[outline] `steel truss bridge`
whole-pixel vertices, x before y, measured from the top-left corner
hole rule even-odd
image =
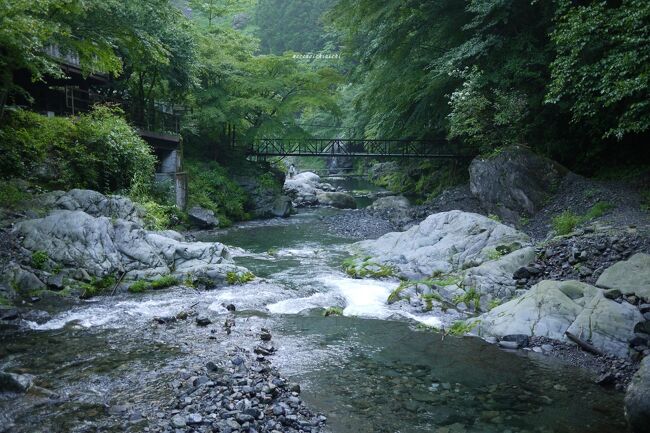
[[[451,159],[463,159],[473,157],[471,149],[459,147],[457,143],[453,143],[445,139],[428,141],[422,140],[374,140],[352,139],[331,139],[309,138],[296,139],[282,138],[261,138],[253,141],[248,147],[248,155],[256,158],[298,156],[344,157],[403,158],[428,158]]]

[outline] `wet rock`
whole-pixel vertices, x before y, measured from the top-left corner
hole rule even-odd
[[[288,217],[294,212],[293,205],[291,199],[287,196],[280,196],[274,201],[273,206],[271,213],[277,217]]]
[[[188,210],[188,215],[191,223],[198,228],[203,229],[209,229],[213,228],[218,227],[219,221],[212,210],[205,209],[199,206],[195,206]]]
[[[23,375],[11,373],[4,372],[0,372],[0,393],[4,392],[23,393],[30,389],[32,385],[32,377],[28,375]]]
[[[236,310],[236,308],[234,304],[228,304],[226,307],[227,311],[231,312],[235,312]]]
[[[608,372],[600,375],[595,381],[596,384],[607,387],[607,386],[611,386],[615,384],[616,382],[616,378],[614,374]]]
[[[324,192],[316,194],[317,199],[320,204],[326,206],[331,206],[340,209],[356,209],[357,205],[355,199],[350,195],[346,193],[338,192]]]
[[[20,314],[18,310],[13,308],[8,308],[10,309],[0,309],[0,320],[7,321],[11,321],[16,320],[20,318]]]
[[[209,318],[204,316],[201,316],[196,318],[196,325],[204,327],[209,325],[213,322]]]
[[[272,336],[268,329],[262,328],[261,331],[260,335],[260,339],[263,341],[270,341],[272,338]]]
[[[501,338],[501,341],[508,342],[515,342],[517,346],[517,348],[527,347],[529,344],[529,339],[528,335],[520,334],[512,334],[510,335],[506,335]]]

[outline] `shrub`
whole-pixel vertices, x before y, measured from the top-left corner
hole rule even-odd
[[[448,331],[449,334],[454,335],[461,336],[467,334],[473,330],[480,322],[477,319],[475,322],[469,323],[465,321],[457,321],[452,324]]]
[[[241,273],[233,272],[227,272],[226,279],[229,285],[238,285],[247,283],[255,279],[255,275],[250,272]]]
[[[570,233],[574,230],[576,226],[583,222],[583,218],[570,211],[564,211],[559,215],[555,216],[552,220],[552,225],[557,234],[561,235],[565,235]]]
[[[48,117],[24,110],[18,110],[7,115],[6,123],[0,130],[0,152],[4,155],[0,162],[0,176],[6,179],[14,177],[28,180],[37,185],[52,189],[88,188],[104,192],[112,192],[128,188],[137,175],[152,180],[156,160],[148,145],[126,121],[119,109],[108,107],[96,107],[92,112],[76,117]]]
[[[132,293],[140,293],[144,292],[148,290],[159,290],[179,284],[179,280],[177,278],[170,275],[167,275],[151,281],[140,280],[135,282],[129,286],[128,291]]]
[[[11,209],[15,209],[16,206],[28,198],[28,194],[19,187],[15,181],[8,180],[10,181],[0,182],[0,207]]]
[[[453,303],[457,305],[461,303],[464,303],[469,306],[473,305],[475,311],[478,311],[480,307],[480,299],[481,295],[473,288],[471,288],[465,292],[465,294],[457,296],[453,299]]]
[[[329,307],[324,311],[323,316],[327,317],[330,316],[342,316],[343,314],[343,309],[340,307],[333,306],[335,307]]]
[[[215,212],[219,217],[221,226],[229,226],[231,221],[242,221],[250,218],[245,211],[245,207],[248,197],[244,190],[231,179],[226,169],[215,162],[201,162],[188,160],[185,165],[189,176],[188,192],[189,206],[197,205]]]
[[[45,266],[49,260],[49,254],[45,251],[40,250],[32,253],[31,260],[31,266],[35,269],[43,270]]]
[[[585,216],[589,220],[601,217],[607,213],[610,210],[614,208],[614,205],[604,201],[600,201],[590,208],[590,209]]]
[[[80,287],[82,290],[81,298],[86,299],[96,296],[103,293],[110,288],[114,287],[117,281],[114,276],[107,276],[100,279],[93,278],[91,282],[83,284]]]

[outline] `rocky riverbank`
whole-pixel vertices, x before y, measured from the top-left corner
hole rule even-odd
[[[268,329],[261,328],[259,333],[260,343],[247,350],[233,343],[219,359],[207,362],[204,366],[194,370],[181,370],[170,386],[173,403],[167,409],[161,408],[147,420],[140,411],[131,411],[125,406],[116,406],[109,410],[114,415],[128,417],[128,425],[144,422],[149,432],[221,432],[225,433],[242,432],[311,432],[315,433],[323,431],[327,418],[321,414],[315,414],[308,409],[300,398],[301,389],[299,384],[289,382],[272,365],[271,360],[276,349],[271,342],[272,336]],[[230,328],[235,326],[234,316],[227,319],[224,326],[229,335]],[[199,326],[210,326],[209,320],[197,318]]]

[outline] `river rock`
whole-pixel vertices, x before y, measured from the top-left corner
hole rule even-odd
[[[622,357],[628,356],[629,341],[635,336],[634,331],[635,323],[644,320],[637,308],[627,302],[617,303],[603,296],[600,290],[589,302],[567,330],[571,334],[578,336],[582,339],[590,341],[596,347],[607,353]]]
[[[565,281],[561,282],[545,280],[539,283],[522,296],[496,307],[489,312],[479,316],[475,330],[481,336],[485,337],[490,336],[499,337],[512,334],[521,334],[531,336],[542,336],[560,340],[565,338],[564,334],[582,311],[591,298],[598,293],[598,289],[589,285],[575,281]]]
[[[4,392],[23,393],[27,391],[32,385],[32,377],[28,375],[22,375],[11,373],[4,372],[0,372],[0,393]]]
[[[82,211],[59,210],[43,218],[28,220],[16,224],[13,233],[19,241],[26,257],[30,257],[34,251],[45,251],[50,259],[65,269],[78,270],[95,277],[120,274],[126,271],[125,279],[153,278],[170,274],[180,277],[206,277],[221,283],[228,272],[242,273],[247,270],[234,265],[228,249],[220,243],[180,242],[167,235],[147,231],[137,224],[126,220],[103,217],[94,217]]]
[[[503,150],[493,157],[477,157],[470,165],[470,187],[472,192],[479,200],[483,207],[507,221],[518,222],[521,215],[534,215],[555,192],[568,170],[552,160],[536,154],[526,147],[520,146],[513,146]]]
[[[188,215],[191,223],[198,228],[203,229],[209,229],[213,228],[218,227],[219,221],[212,210],[206,209],[199,206],[195,206],[188,210]]]
[[[409,200],[405,197],[401,196],[389,196],[387,197],[381,197],[374,201],[371,207],[374,210],[406,210],[410,208],[410,204]]]
[[[596,283],[597,286],[609,289],[615,289],[626,295],[634,294],[650,301],[650,254],[639,253],[634,255],[627,260],[616,263],[604,271],[598,279]]]
[[[625,414],[633,433],[648,433],[650,426],[650,356],[643,359],[639,369],[634,376],[627,390],[625,398]]]
[[[319,204],[326,206],[331,206],[340,209],[356,209],[357,206],[354,197],[346,193],[338,192],[324,192],[316,194]]]
[[[632,305],[625,303],[620,304],[605,297],[601,289],[576,281],[555,281],[545,280],[534,286],[522,296],[499,306],[477,318],[475,332],[482,337],[499,337],[511,334],[546,337],[566,341],[565,332],[569,332],[584,340],[588,341],[601,351],[623,357],[628,356],[628,341],[634,337],[634,324],[643,319],[639,311]]]
[[[310,172],[303,172],[285,180],[284,187],[284,191],[293,201],[298,207],[303,206],[309,206],[318,204],[317,193],[321,191],[318,187],[320,183],[320,177],[314,173]]]
[[[409,278],[426,278],[437,273],[446,274],[478,266],[492,259],[498,250],[510,252],[528,245],[530,241],[527,235],[515,229],[478,214],[459,211],[450,211],[431,215],[421,223],[404,232],[389,233],[376,240],[364,241],[354,244],[353,248],[364,254],[373,255],[373,261],[393,266],[399,269],[400,273]]]
[[[277,217],[284,217],[282,218],[289,217],[293,212],[293,207],[291,199],[287,196],[280,196],[274,201],[272,210],[271,211],[272,214]]]
[[[533,262],[537,256],[533,247],[525,247],[508,254],[495,260],[488,261],[476,267],[467,270],[462,284],[466,287],[472,287],[482,294],[488,295],[492,298],[503,300],[507,300],[511,298],[517,288],[515,279],[513,279],[513,274],[516,270]]]

